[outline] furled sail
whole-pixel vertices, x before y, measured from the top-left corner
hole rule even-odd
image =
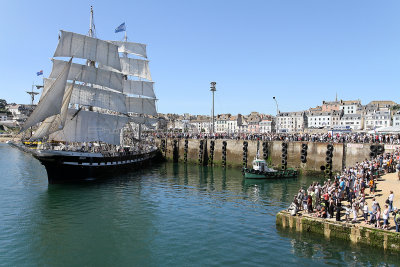
[[[70,103],[83,105],[90,106],[98,107],[122,113],[128,113],[125,105],[125,100],[126,96],[121,93],[109,91],[87,86],[76,84],[72,93]]]
[[[118,52],[118,46],[106,41],[91,37],[75,33],[65,31],[61,31],[61,37],[58,44],[57,48],[54,54],[54,57],[74,57],[86,59],[98,62],[102,64],[113,68],[117,70],[121,70]]]
[[[152,82],[143,81],[131,80],[124,80],[123,83],[123,93],[127,94],[131,94],[140,95],[153,98],[156,98],[153,87],[154,83]]]
[[[127,75],[133,76],[146,79],[150,81],[151,81],[151,76],[147,60],[136,59],[130,58],[120,58],[122,71],[121,72],[122,74]],[[109,70],[114,71],[114,69],[103,65],[99,65],[99,67],[105,69]]]
[[[21,131],[23,131],[53,115],[59,114],[61,110],[63,100],[65,91],[66,83],[68,75],[72,60],[72,57],[63,70],[48,90],[42,99],[34,110],[29,118],[27,119],[22,128]]]
[[[128,112],[141,114],[152,115],[154,116],[158,114],[157,113],[155,105],[155,99],[145,98],[130,97],[126,97],[126,107]]]
[[[146,45],[144,44],[131,42],[117,41],[109,41],[112,43],[118,46],[118,52],[123,53],[127,53],[147,58],[146,47]]]
[[[129,120],[129,117],[105,114],[95,112],[80,110],[81,111],[73,110],[69,110],[66,123],[63,129],[50,135],[50,140],[73,142],[86,142],[101,141],[109,144],[120,145],[120,131]]]
[[[113,89],[117,91],[122,92],[123,75],[116,72],[103,69],[99,69],[92,66],[83,65],[79,64],[72,63],[69,75],[68,76],[68,80],[76,80],[81,82],[94,84],[102,86]],[[49,78],[54,78],[58,76],[68,62],[60,60],[53,59],[53,68]]]

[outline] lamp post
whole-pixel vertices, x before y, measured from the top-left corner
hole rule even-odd
[[[279,112],[278,103],[276,98],[274,95],[273,100],[275,101],[277,113],[276,118],[276,132],[279,133],[278,124],[279,126],[278,120],[278,116]]]
[[[214,126],[214,93],[216,90],[216,82],[211,82],[210,85],[211,85],[210,87],[210,91],[212,91],[212,121],[211,134],[214,134],[214,129],[215,131]]]

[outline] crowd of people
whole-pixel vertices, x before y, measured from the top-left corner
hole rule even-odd
[[[212,134],[204,133],[159,133],[155,134],[157,138],[176,138],[180,139],[184,138],[195,139],[202,139],[206,138],[211,139],[223,139],[246,140],[278,141],[297,141],[320,142],[347,143],[373,143],[396,144],[400,144],[400,134],[382,134],[376,133],[372,134],[366,133],[351,133],[343,132],[333,133],[330,132],[326,133],[294,133],[290,134],[286,133],[278,133],[248,134],[231,133],[233,134],[221,133]]]
[[[354,167],[345,168],[342,173],[326,181],[322,184],[315,182],[311,184],[308,188],[301,188],[295,196],[289,209],[294,216],[298,211],[302,211],[317,217],[324,218],[331,218],[340,221],[344,220],[353,223],[360,222],[359,217],[364,223],[372,225],[378,228],[389,229],[390,221],[393,221],[398,233],[400,229],[400,210],[393,206],[394,196],[394,191],[382,193],[389,193],[384,203],[380,203],[376,200],[377,180],[383,174],[400,171],[400,150],[396,149],[394,153],[387,153],[370,160],[366,159],[364,161],[356,163]]]

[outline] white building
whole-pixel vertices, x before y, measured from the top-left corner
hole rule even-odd
[[[239,133],[248,133],[248,125],[247,121],[243,116],[239,114],[238,117],[238,127]]]
[[[0,121],[7,121],[8,117],[7,119],[7,113],[0,113]]]
[[[227,133],[228,131],[228,122],[231,116],[231,114],[219,114],[221,115],[217,115],[217,117],[215,121],[215,132],[218,133]]]
[[[341,125],[340,124],[340,119],[342,112],[343,111],[332,111],[328,112],[310,112],[308,115],[308,128],[322,128],[329,129],[333,127]]]
[[[227,132],[228,134],[233,133],[237,133],[239,132],[238,121],[236,116],[231,116],[227,121]]]
[[[363,118],[361,114],[345,114],[341,117],[340,122],[340,126],[350,126],[348,127],[354,130],[362,130],[363,128]]]
[[[270,119],[262,119],[259,123],[259,132],[262,133],[271,133],[273,130],[273,121]]]
[[[393,126],[400,126],[400,111],[397,111],[397,112],[393,114],[392,123]]]
[[[300,132],[304,131],[305,128],[307,128],[307,121],[306,112],[302,111],[298,112],[281,112],[277,115],[276,120],[276,131],[281,133],[284,132],[292,133],[293,132]]]
[[[190,121],[191,128],[190,126],[191,131],[198,133],[209,133],[211,130],[211,121],[209,120],[192,120],[193,121]]]
[[[364,129],[367,130],[372,130],[383,127],[387,127],[391,125],[391,120],[390,111],[384,111],[380,110],[382,111],[377,111],[369,112],[365,115],[364,122]]]
[[[343,114],[356,114],[360,106],[361,108],[361,101],[359,100],[351,100],[347,101],[341,100],[340,103],[339,110],[342,110],[343,112]]]

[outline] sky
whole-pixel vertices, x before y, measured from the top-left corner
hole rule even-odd
[[[210,114],[212,105],[210,82],[217,81],[215,97],[215,113],[248,114],[252,111],[276,115],[276,108],[273,96],[277,99],[280,111],[299,111],[320,105],[323,100],[332,101],[338,94],[338,99],[351,100],[360,99],[364,105],[373,100],[392,100],[400,103],[400,0],[375,1],[367,0],[250,0],[244,1],[228,0],[142,0],[116,1],[82,0],[56,1],[0,0],[0,71],[1,75],[0,96],[9,102],[30,103],[30,97],[24,91],[31,90],[32,84],[42,84],[42,76],[36,77],[36,72],[43,70],[45,78],[51,71],[51,59],[57,45],[59,30],[65,30],[83,34],[88,34],[90,6],[93,5],[97,37],[108,40],[123,40],[123,33],[114,33],[114,29],[124,21],[127,25],[128,40],[146,44],[152,77],[155,82],[158,112],[165,113]]]

